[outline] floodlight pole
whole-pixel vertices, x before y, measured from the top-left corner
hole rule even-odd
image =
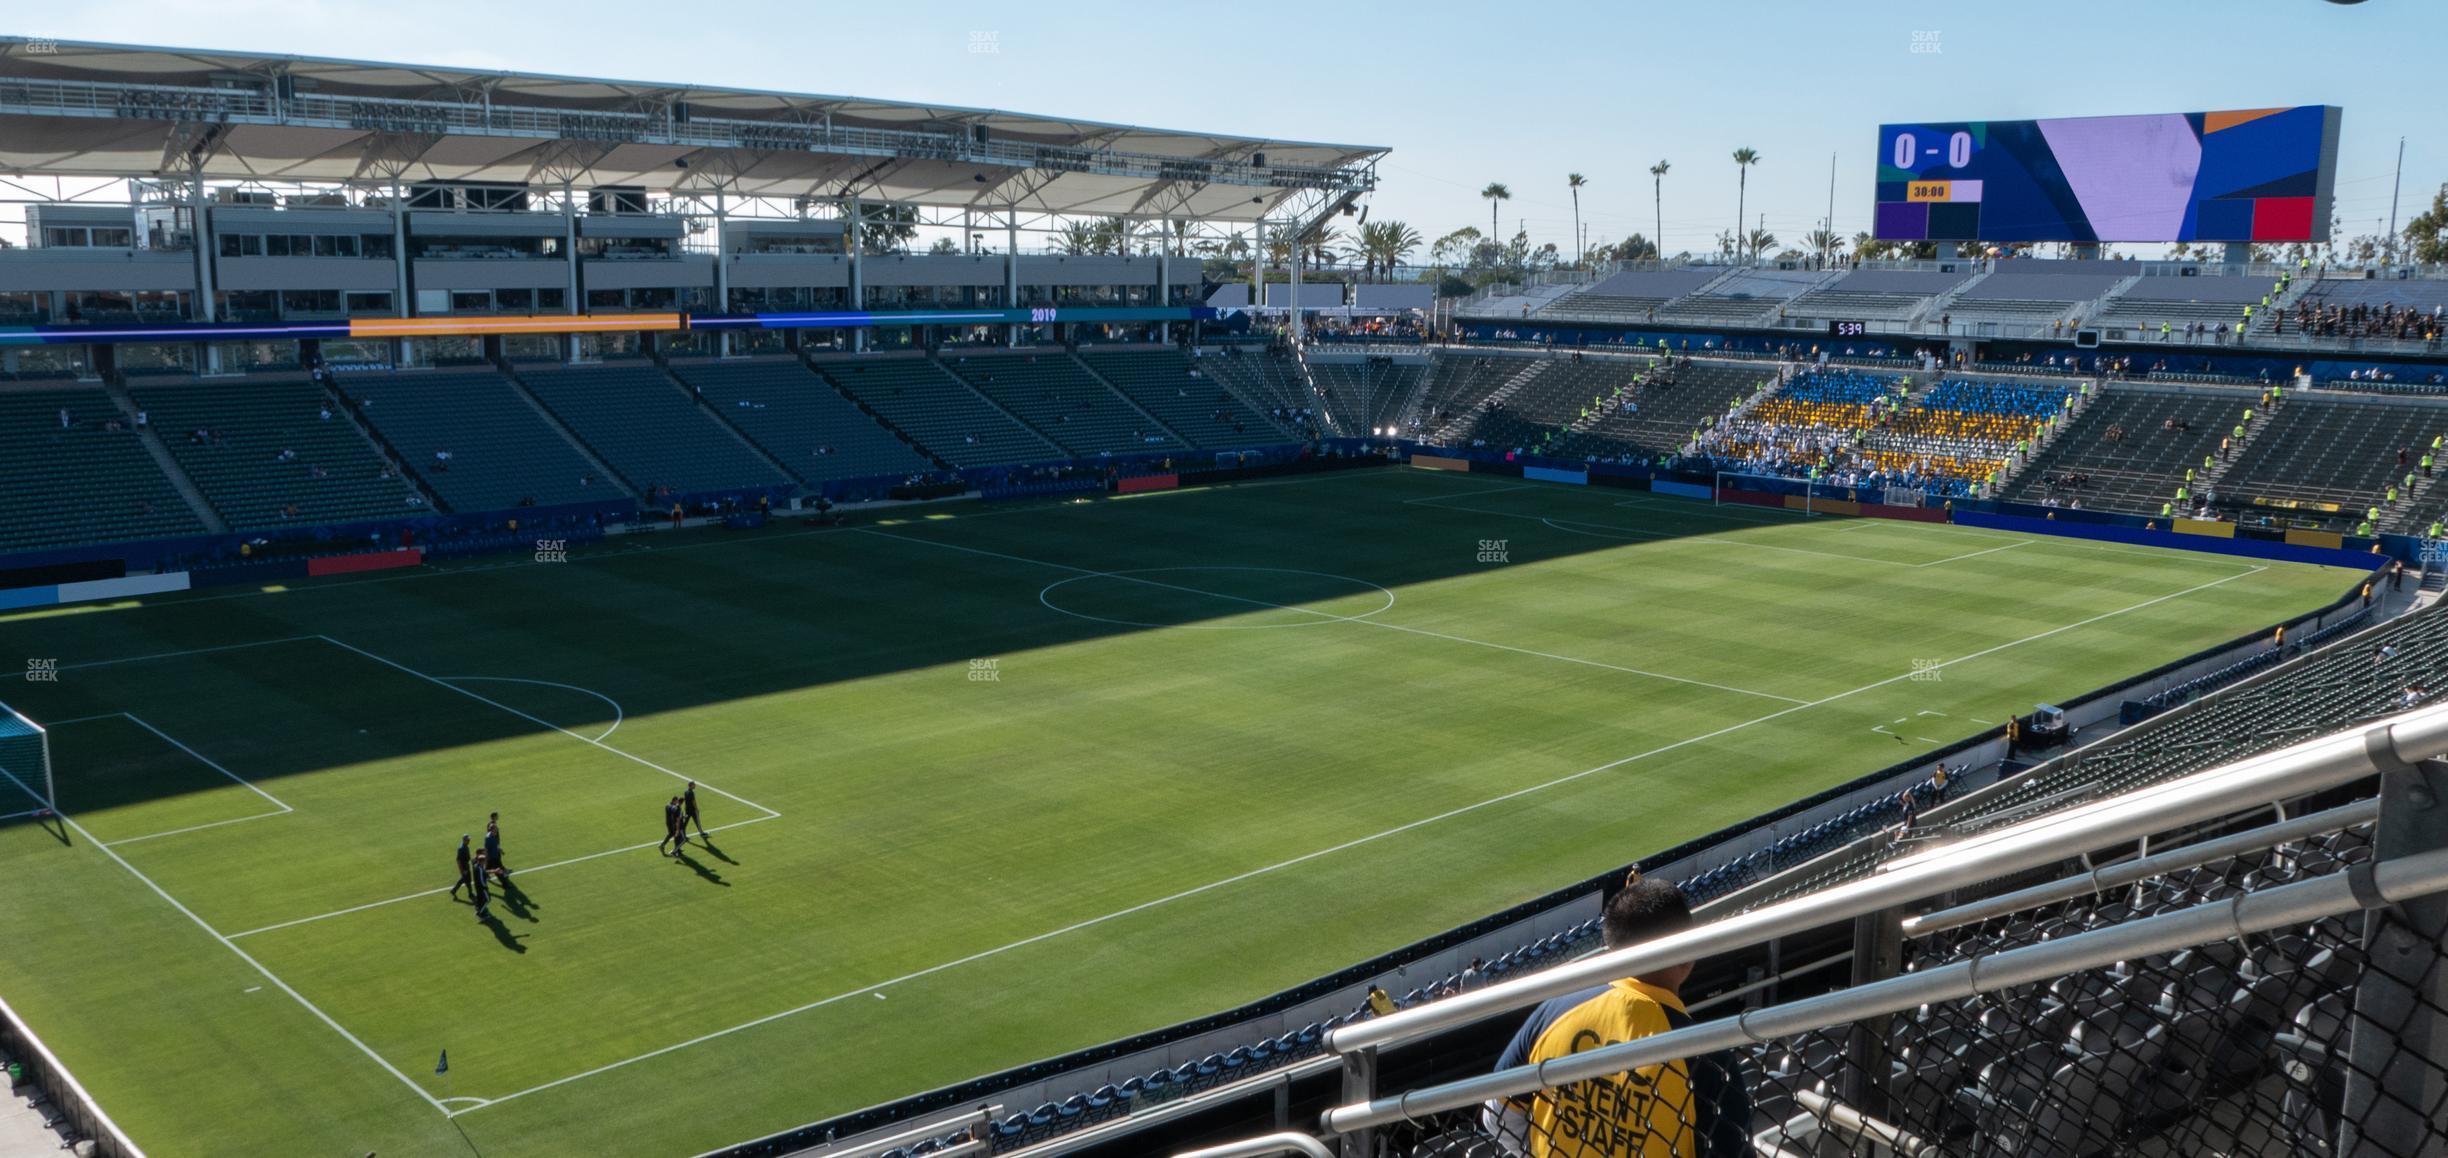
[[[2397,228],[2399,202],[2402,186],[2402,175],[2405,141],[2401,135],[2393,183],[2391,207],[2387,229],[2384,239],[2384,265],[2393,265],[2398,241]]]

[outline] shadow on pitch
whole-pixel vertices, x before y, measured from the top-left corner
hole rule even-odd
[[[54,838],[64,847],[73,847],[74,843],[65,823],[55,812],[37,816],[33,815],[13,817],[0,822],[0,827],[12,827],[23,824],[29,824],[39,828]]]
[[[537,923],[541,920],[532,913],[532,909],[542,907],[512,881],[505,878],[500,882],[497,891],[501,903],[513,916],[530,923]]]
[[[740,863],[724,853],[705,835],[701,832],[698,837],[698,843],[705,851],[727,864],[735,867]]]
[[[730,882],[726,881],[718,871],[689,856],[684,847],[672,854],[673,858],[687,866],[708,883],[730,888]],[[733,863],[727,857],[722,859],[727,863]]]
[[[506,949],[521,954],[528,952],[528,948],[519,942],[529,935],[512,932],[503,921],[489,913],[478,916],[478,921],[491,931],[497,941]]]

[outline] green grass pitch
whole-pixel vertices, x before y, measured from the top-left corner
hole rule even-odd
[[[491,560],[418,573],[0,616],[6,654],[58,661],[57,683],[11,682],[3,697],[49,728],[66,827],[0,821],[0,990],[153,1154],[689,1153],[1243,1003],[1971,733],[2033,702],[2073,694],[2322,604],[2349,587],[2349,572],[1906,523],[1833,519],[1430,471],[1380,470],[1092,502],[923,511],[843,529],[639,536],[548,563]],[[447,897],[453,844],[498,809],[522,894],[489,928]],[[675,862],[651,848],[679,777],[700,779],[714,843]]]

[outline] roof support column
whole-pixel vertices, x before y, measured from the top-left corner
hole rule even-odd
[[[565,176],[562,183],[564,222],[564,251],[566,267],[566,305],[569,313],[575,315],[583,312],[575,232],[576,216],[572,181]],[[566,340],[565,361],[577,362],[581,356],[582,335],[572,334]]]
[[[196,300],[190,314],[197,321],[207,323],[215,321],[218,313],[213,263],[215,255],[205,188],[202,150],[190,154],[190,174],[191,234],[195,260]],[[208,374],[220,371],[220,350],[218,344],[205,342],[203,368]]]
[[[401,184],[395,171],[390,183],[390,207],[392,219],[394,278],[395,287],[394,316],[401,318],[409,317],[411,312],[410,259],[405,240],[405,206]],[[390,362],[394,367],[407,365],[409,351],[408,338],[395,337],[389,340]]]
[[[727,224],[727,203],[725,189],[718,186],[715,193],[715,230],[717,238],[713,264],[713,283],[714,313],[729,314],[727,265],[729,257],[723,238]],[[732,330],[726,326],[716,332],[716,357],[728,357],[733,353]]]
[[[1007,208],[1006,213],[1005,287],[1006,293],[1004,305],[1006,309],[1020,309],[1017,263],[1018,258],[1016,209]],[[1022,324],[1014,323],[1006,326],[1006,343],[1008,348],[1017,348],[1021,343]]]
[[[853,195],[846,203],[848,210],[849,293],[851,310],[865,311],[863,272],[863,216],[860,200]],[[859,326],[851,330],[853,350],[864,353],[868,348],[873,327]]]

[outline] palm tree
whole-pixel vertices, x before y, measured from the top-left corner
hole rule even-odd
[[[1567,183],[1572,196],[1574,219],[1574,238],[1576,246],[1576,264],[1581,264],[1586,255],[1585,248],[1582,243],[1578,199],[1579,191],[1588,183],[1584,175],[1576,172],[1568,174]]]
[[[1510,198],[1509,188],[1501,182],[1491,182],[1479,194],[1490,201],[1491,209],[1491,229],[1489,235],[1492,238],[1499,235],[1498,210],[1501,202]]]
[[[1738,166],[1738,210],[1736,232],[1738,236],[1742,233],[1741,223],[1744,218],[1744,200],[1747,193],[1747,169],[1759,161],[1760,156],[1756,150],[1748,147],[1743,147],[1733,151],[1733,159]]]
[[[1749,232],[1745,239],[1752,258],[1755,259],[1767,249],[1775,246],[1778,240],[1773,233],[1763,228],[1758,228]]]
[[[1805,239],[1805,244],[1812,250],[1818,253],[1824,263],[1832,263],[1835,257],[1846,245],[1845,239],[1827,229],[1823,228],[1810,233]]]
[[[1363,225],[1360,230],[1359,250],[1364,259],[1364,276],[1391,278],[1394,270],[1408,253],[1418,248],[1423,239],[1414,229],[1399,221],[1381,221]]]
[[[1649,172],[1653,179],[1653,206],[1657,218],[1656,223],[1657,231],[1653,240],[1662,257],[1662,178],[1670,170],[1670,162],[1662,159],[1650,168]]]

